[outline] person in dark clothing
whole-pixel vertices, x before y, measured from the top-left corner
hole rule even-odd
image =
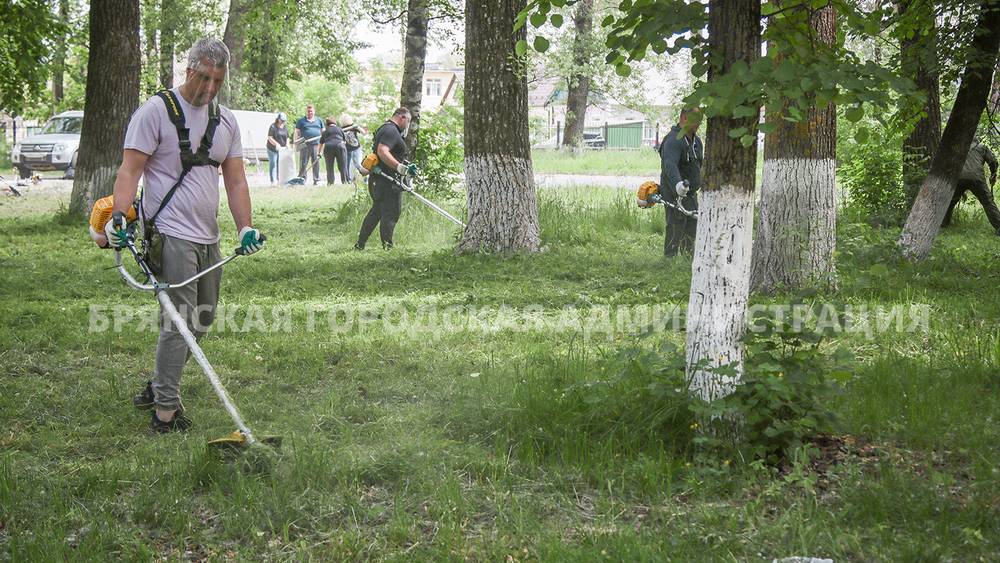
[[[296,134],[295,143],[300,145],[299,177],[305,180],[307,167],[312,166],[314,185],[319,182],[319,155],[318,151],[319,141],[323,128],[323,121],[315,115],[314,105],[309,104],[306,108],[306,115],[297,121],[295,129]]]
[[[704,158],[704,148],[702,140],[696,133],[701,117],[697,110],[684,108],[679,116],[678,123],[666,134],[658,149],[661,159],[660,193],[663,199],[676,204],[679,198],[683,208],[693,211],[698,208],[697,191],[700,186],[701,168]],[[664,206],[666,210],[666,228],[664,252],[666,256],[675,256],[679,251],[690,252],[693,248],[697,224],[697,220],[669,206]],[[685,179],[689,185],[684,185]]]
[[[277,114],[276,120],[270,125],[266,144],[269,163],[269,175],[271,184],[274,184],[278,176],[278,147],[286,147],[288,138],[288,131],[285,124],[287,119],[286,114],[282,112]]]
[[[344,132],[337,124],[334,118],[328,117],[326,121],[326,128],[323,132],[320,139],[320,151],[323,155],[326,166],[327,180],[327,185],[335,184],[334,167],[335,162],[339,172],[341,184],[348,183],[347,165],[348,166]]]
[[[353,118],[349,114],[345,114],[341,117],[340,124],[345,136],[345,141],[348,158],[348,180],[353,182],[356,174],[356,166],[360,166],[362,159],[360,136],[367,133],[367,129],[362,126],[355,124]]]
[[[996,155],[987,147],[980,143],[978,139],[974,139],[957,182],[955,193],[943,221],[942,226],[946,227],[950,225],[954,209],[967,191],[971,191],[981,204],[995,233],[1000,235],[1000,211],[995,202],[992,190],[997,178],[998,162]],[[991,172],[989,183],[987,184],[984,171],[984,164],[988,164]]]
[[[373,203],[362,223],[358,240],[355,246],[356,250],[363,250],[368,239],[376,225],[380,225],[380,236],[383,248],[390,249],[393,245],[393,232],[401,210],[401,190],[392,181],[372,172],[369,176],[369,190]],[[405,180],[416,175],[416,165],[403,163],[406,147],[404,139],[405,132],[410,124],[411,116],[409,109],[401,107],[394,111],[394,115],[376,131],[372,150],[377,154],[381,171],[393,179]]]

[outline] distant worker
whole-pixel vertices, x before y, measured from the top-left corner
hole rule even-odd
[[[681,112],[677,123],[664,137],[659,147],[661,162],[660,193],[663,199],[675,204],[680,200],[681,206],[691,212],[698,209],[697,192],[701,183],[701,168],[704,157],[704,148],[702,140],[696,133],[701,121],[701,113],[694,109],[685,108]],[[679,251],[692,252],[698,220],[671,206],[664,206],[666,211],[666,228],[664,252],[666,256],[676,256]]]
[[[995,233],[1000,236],[1000,213],[994,199],[992,188],[997,179],[998,161],[995,154],[978,140],[974,139],[957,182],[956,189],[942,224],[943,228],[949,226],[951,221],[954,209],[967,191],[971,191],[980,202]],[[989,183],[987,185],[984,169],[984,164],[988,164],[991,172]]]
[[[297,121],[295,129],[295,143],[299,145],[300,164],[298,176],[305,181],[306,177],[306,170],[311,164],[313,175],[313,185],[319,184],[319,156],[318,149],[321,135],[324,128],[323,120],[315,116],[314,105],[310,104],[306,108],[306,115]]]
[[[326,127],[320,138],[320,151],[324,158],[326,169],[327,185],[333,185],[335,181],[334,167],[335,163],[340,176],[340,183],[344,184],[348,182],[347,169],[348,165],[344,131],[337,125],[335,118],[329,116],[326,120]]]
[[[347,154],[348,179],[352,183],[357,173],[355,167],[360,166],[363,157],[361,149],[361,136],[367,134],[367,129],[355,123],[352,117],[348,113],[341,116],[340,124],[345,136],[345,143]]]
[[[377,224],[380,228],[380,237],[384,249],[391,249],[393,245],[393,233],[401,211],[401,189],[395,185],[393,181],[414,177],[417,173],[416,165],[404,163],[404,156],[407,149],[404,137],[411,120],[410,110],[404,107],[397,108],[392,117],[381,126],[375,134],[372,150],[378,157],[378,167],[389,179],[373,171],[369,176],[369,190],[373,203],[362,223],[355,249],[363,250],[368,239]]]
[[[287,117],[285,113],[280,112],[269,128],[266,146],[268,154],[270,184],[275,184],[278,177],[278,147],[282,148],[287,146],[288,136],[288,131],[286,125]]]

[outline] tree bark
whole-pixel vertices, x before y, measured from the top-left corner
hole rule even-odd
[[[589,93],[590,76],[582,72],[575,72],[568,79],[568,87],[565,134],[563,140],[564,148],[579,149],[583,144],[583,137]],[[593,29],[593,0],[581,0],[576,6],[574,14],[575,35],[573,41],[573,65],[576,70],[588,68]]]
[[[525,27],[511,33],[516,16],[526,5],[525,0],[467,0],[466,5],[466,82],[464,123],[465,167],[468,197],[468,223],[458,247],[461,252],[479,252],[537,251],[540,243],[537,205],[529,144],[526,68],[514,55],[516,42],[526,37]]]
[[[53,76],[52,81],[53,97],[56,107],[64,98],[64,80],[66,55],[70,34],[68,31],[56,45],[54,54],[53,65]],[[69,26],[69,0],[59,0],[58,5],[58,15],[61,22],[65,25]]]
[[[121,162],[123,151],[122,147],[129,118],[138,105],[140,76],[139,15],[139,0],[99,0],[91,3],[89,17],[89,53],[83,122],[79,155],[70,203],[70,213],[86,218],[96,200],[112,193],[116,171]]]
[[[907,196],[907,207],[911,207],[925,177],[941,136],[941,115],[938,65],[936,60],[937,54],[936,25],[934,13],[921,14],[920,20],[929,32],[925,37],[918,31],[911,36],[902,40],[900,45],[903,74],[912,77],[917,87],[925,96],[923,114],[907,138],[903,141],[904,168],[903,175],[905,192]],[[903,10],[910,11],[923,9],[924,4],[912,0],[900,3]]]
[[[160,11],[159,70],[160,84],[161,88],[168,89],[173,88],[175,44],[175,31],[177,22],[175,10],[177,6],[175,0],[161,0]]]
[[[219,104],[229,104],[231,96],[228,90],[235,86],[239,88],[242,78],[242,65],[244,56],[245,32],[244,17],[249,8],[248,4],[241,0],[230,0],[229,9],[223,40],[230,52],[230,61],[228,69],[229,76],[227,82],[230,88],[224,88],[218,93]]]
[[[409,0],[407,12],[407,26],[405,38],[405,46],[403,72],[400,94],[400,105],[410,109],[412,118],[406,140],[407,144],[407,157],[409,161],[414,161],[418,142],[423,86],[423,78],[427,48],[427,40],[429,0]]]
[[[686,324],[686,362],[692,390],[705,400],[714,400],[730,393],[742,374],[743,352],[742,340],[745,334],[749,283],[753,200],[756,160],[756,143],[746,148],[728,134],[733,128],[745,127],[755,131],[758,115],[747,118],[710,117],[707,126],[705,167],[692,269],[692,278]],[[726,74],[735,62],[741,60],[752,66],[760,52],[760,0],[710,0],[708,29],[710,58],[709,81]],[[718,373],[711,368],[729,365],[736,370],[730,375]]]
[[[898,243],[904,256],[912,260],[921,260],[928,256],[956,187],[957,177],[963,166],[982,113],[986,106],[1000,45],[1000,0],[985,0],[977,21],[976,30],[955,102],[928,174],[921,187],[899,239]]]
[[[803,112],[807,119],[797,123],[789,122],[780,115],[766,115],[767,121],[777,127],[765,137],[763,172],[758,226],[753,245],[751,285],[755,291],[770,293],[782,288],[794,290],[809,286],[824,288],[835,284],[836,206],[835,158],[836,136],[836,112],[833,103],[819,109],[813,104]],[[831,43],[835,40],[835,10],[829,7],[815,13],[810,22],[820,41]]]

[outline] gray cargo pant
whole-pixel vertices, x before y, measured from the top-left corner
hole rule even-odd
[[[173,410],[181,407],[179,388],[182,370],[190,353],[187,345],[171,321],[166,316],[161,307],[159,337],[157,342],[155,371],[152,385],[156,407],[165,410]],[[168,296],[196,338],[200,338],[208,329],[214,320],[222,276],[221,268],[184,287],[167,291]],[[176,283],[187,279],[220,260],[221,256],[218,244],[199,244],[164,235],[162,272],[157,280],[167,283]]]

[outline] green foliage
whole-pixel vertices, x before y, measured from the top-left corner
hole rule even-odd
[[[324,119],[330,116],[339,119],[340,115],[346,111],[350,111],[348,104],[348,86],[340,82],[313,75],[309,75],[300,80],[288,80],[288,89],[275,93],[271,106],[266,106],[259,111],[283,111],[287,113],[289,120],[289,128],[290,134],[298,118],[304,116],[306,105],[311,104],[315,106],[316,115]]]
[[[463,140],[464,124],[462,111],[451,106],[445,106],[433,112],[422,112],[415,162],[420,168],[419,188],[421,192],[449,196],[461,195],[456,192],[464,166],[464,147]]]
[[[24,110],[29,97],[36,96],[43,90],[50,75],[53,51],[52,44],[60,39],[67,30],[66,25],[53,15],[50,3],[46,0],[0,0],[0,27],[3,31],[3,37],[0,41],[0,110],[13,114],[19,114]]]
[[[910,97],[913,93],[912,82],[871,61],[865,61],[844,45],[850,35],[874,35],[880,32],[880,22],[891,10],[890,6],[863,13],[852,1],[834,0],[814,7],[808,3],[779,8],[776,4],[764,3],[761,11],[767,19],[762,38],[768,45],[767,53],[750,64],[739,60],[723,73],[717,70],[711,79],[697,82],[693,92],[685,98],[686,105],[701,108],[707,117],[753,118],[762,105],[770,115],[781,115],[789,121],[802,121],[809,106],[833,104],[856,106],[850,116],[859,118],[864,104],[883,112],[892,104],[891,90]],[[625,0],[618,5],[618,12],[606,16],[601,25],[608,30],[606,61],[620,77],[629,77],[632,66],[651,54],[675,53],[690,48],[693,62],[691,73],[698,78],[705,77],[711,65],[719,64],[709,51],[708,40],[699,32],[707,26],[707,4],[679,0]],[[832,44],[820,41],[809,22],[816,8],[835,7],[839,22],[846,23],[847,32],[839,33]],[[547,13],[555,5],[548,0],[532,0],[521,14],[515,27],[521,26],[534,15]],[[748,145],[756,140],[756,133],[748,128],[733,137]]]
[[[833,430],[835,418],[829,404],[851,378],[851,372],[846,369],[851,360],[851,354],[842,348],[832,355],[820,347],[826,333],[834,327],[813,328],[806,326],[796,327],[791,320],[761,313],[754,318],[747,336],[745,372],[733,393],[709,403],[699,402],[696,408],[702,423],[709,426],[695,442],[712,450],[733,446],[745,458],[760,459],[772,464],[790,461],[801,448],[809,448],[812,440]],[[734,444],[728,441],[733,423],[738,425],[738,440]],[[718,375],[727,375],[723,367]]]
[[[857,217],[874,225],[900,225],[908,211],[903,179],[902,133],[897,129],[881,125],[872,119],[855,124],[840,122],[837,145],[839,167],[837,171],[840,182],[847,188],[850,197],[847,206]],[[857,132],[871,129],[878,142],[858,138]]]

